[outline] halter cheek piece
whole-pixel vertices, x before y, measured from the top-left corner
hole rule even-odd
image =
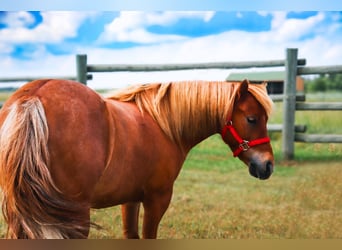
[[[268,143],[270,142],[270,141],[269,137],[259,138],[261,139],[256,139],[251,141],[243,140],[239,135],[234,127],[231,119],[228,119],[225,125],[222,130],[221,134],[223,141],[225,137],[227,132],[229,131],[234,138],[239,144],[238,148],[237,149],[233,151],[233,156],[236,157],[241,153],[248,150],[248,149],[257,145]]]

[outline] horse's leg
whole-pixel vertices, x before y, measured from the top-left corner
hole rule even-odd
[[[152,195],[148,196],[148,195],[144,196],[146,197],[143,203],[144,209],[143,231],[142,234],[144,239],[155,239],[157,236],[158,227],[162,217],[167,209],[169,205],[171,198],[172,194],[172,190],[170,191],[161,193],[157,192]]]
[[[137,239],[139,238],[138,227],[138,220],[139,214],[140,202],[130,202],[132,203],[127,203],[122,205],[121,208],[122,213],[123,231],[124,237],[130,239]]]

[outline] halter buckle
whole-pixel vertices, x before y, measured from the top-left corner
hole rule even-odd
[[[244,141],[240,144],[239,145],[239,149],[240,147],[242,151],[246,151],[250,148],[249,143],[250,142],[246,140],[242,140]]]
[[[227,120],[225,125],[228,126],[232,126],[233,124],[232,120]]]

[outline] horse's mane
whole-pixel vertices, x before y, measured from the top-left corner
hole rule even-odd
[[[219,124],[226,120],[231,114],[233,109],[234,100],[241,82],[230,82],[218,81],[214,82],[204,81],[186,81],[180,82],[147,84],[134,86],[119,91],[108,98],[126,102],[135,102],[142,113],[145,112],[149,113],[167,135],[176,142],[180,143],[182,138],[191,139],[199,133],[198,128],[204,131],[214,128],[217,128]],[[264,108],[268,116],[272,109],[272,102],[267,93],[266,88],[266,84],[249,84],[248,90],[258,101]]]

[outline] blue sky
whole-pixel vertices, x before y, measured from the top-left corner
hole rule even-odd
[[[89,63],[174,63],[263,60],[284,58],[286,48],[294,47],[299,49],[299,56],[307,59],[308,65],[342,64],[342,12],[336,11],[230,11],[223,10],[213,11],[90,11],[4,11],[0,12],[0,77],[19,76],[62,76],[75,74],[75,53],[87,53]],[[138,73],[120,73],[96,76],[91,84],[102,87],[114,82],[121,85],[137,82],[162,81],[199,78],[204,79],[224,79],[228,71],[197,72],[193,71],[173,73],[143,75]]]
[[[74,10],[78,11],[93,10],[99,11],[110,10],[140,10],[144,11],[167,10],[221,10],[230,11],[235,10],[244,11],[265,10],[263,11],[285,10],[283,11],[294,10],[300,11],[307,10],[318,10],[325,11],[338,10],[342,8],[342,2],[334,0],[289,0],[285,1],[265,0],[241,0],[237,1],[231,0],[174,0],[170,1],[164,0],[150,0],[146,1],[136,0],[99,0],[95,1],[73,0],[53,0],[49,1],[43,0],[12,0],[10,1],[4,1],[0,2],[0,9],[5,10],[45,10]]]

